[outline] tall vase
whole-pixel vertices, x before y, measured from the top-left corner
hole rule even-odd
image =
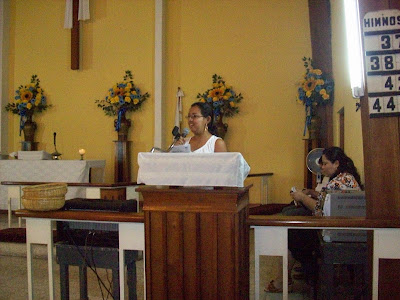
[[[127,141],[128,139],[128,135],[129,129],[131,126],[131,120],[126,118],[125,113],[124,113],[120,116],[119,120],[117,118],[114,122],[114,125],[116,129],[117,132],[118,130],[118,141]]]
[[[309,136],[310,139],[317,139],[320,137],[320,133],[322,122],[321,118],[320,117],[316,115],[312,115],[311,118],[311,120],[307,127],[308,128]]]
[[[223,115],[222,113],[218,116],[217,116],[215,121],[216,133],[217,136],[222,138],[223,140],[224,138],[228,128],[228,124],[224,123],[223,122]]]
[[[36,122],[33,122],[32,119],[32,115],[28,115],[27,118],[27,120],[25,121],[23,129],[22,129],[24,133],[24,140],[27,142],[34,143],[34,137],[37,126]]]

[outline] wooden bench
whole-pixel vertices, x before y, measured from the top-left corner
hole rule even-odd
[[[288,299],[288,272],[286,271],[288,267],[288,229],[342,229],[369,230],[373,232],[373,249],[372,278],[372,299],[378,299],[379,260],[384,259],[400,259],[400,220],[396,219],[389,219],[383,220],[354,217],[317,217],[270,215],[249,215],[247,222],[254,230],[255,272],[255,300],[259,299],[260,284],[259,279],[259,255],[282,256],[283,266],[283,300]]]

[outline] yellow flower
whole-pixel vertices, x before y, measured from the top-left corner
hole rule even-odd
[[[213,89],[209,92],[208,97],[215,98],[219,99],[220,98],[222,97],[225,91],[225,89],[223,88],[216,88],[214,89]],[[215,100],[213,101],[217,101],[219,100]]]
[[[29,101],[29,104],[28,102],[26,107],[29,109],[33,108],[32,107],[32,105]]]
[[[22,103],[28,103],[30,101],[26,100],[22,100]]]
[[[322,71],[319,69],[313,69],[310,71],[317,75],[322,75]]]
[[[125,88],[125,92],[130,92],[130,87],[126,86]]]
[[[139,99],[137,98],[136,97],[133,101],[134,105],[137,105],[139,103]]]
[[[15,101],[17,103],[15,104],[20,104],[21,102],[21,100],[19,99]]]
[[[306,94],[307,97],[310,97],[312,95],[312,91],[307,91]]]
[[[124,94],[124,90],[121,88],[117,88],[115,89],[114,90],[115,96],[123,95]]]
[[[219,86],[219,84],[217,83],[213,83],[213,87],[216,88],[220,87]]]
[[[132,84],[129,82],[128,81],[127,86],[130,90],[132,88]]]
[[[40,100],[42,98],[42,94],[40,93],[38,93],[35,98]]]
[[[118,103],[119,102],[119,98],[120,97],[116,96],[112,98],[111,99],[111,103]]]
[[[207,101],[203,98],[202,98],[198,100],[200,101],[198,102],[202,102],[205,103]]]
[[[235,105],[236,104],[232,101],[229,102],[231,103],[229,103],[231,107],[234,107]]]
[[[131,98],[127,96],[126,98],[125,96],[125,101],[126,103],[130,103],[131,102]]]
[[[303,90],[307,92],[306,93],[309,91],[313,91],[315,89],[316,83],[315,79],[311,77],[312,78],[310,78],[304,82],[302,86],[303,86]]]
[[[37,99],[35,102],[35,106],[38,106],[40,104],[40,100]]]
[[[226,95],[224,95],[223,98],[224,100],[228,100],[230,98]]]
[[[132,91],[131,92],[132,95],[137,95],[136,91],[134,90]]]
[[[218,97],[214,97],[213,100],[215,102],[219,100],[219,98]]]
[[[21,94],[21,99],[26,100],[28,101],[32,99],[33,95],[31,91],[27,90],[24,90]]]
[[[324,83],[325,83],[323,79],[317,79],[316,82],[317,85],[324,85]]]

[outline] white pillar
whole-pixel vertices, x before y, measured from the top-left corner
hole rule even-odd
[[[164,91],[163,85],[164,77],[163,75],[164,71],[163,61],[164,51],[164,0],[155,0],[155,59],[154,63],[155,67],[154,71],[155,83],[154,91],[155,95],[154,99],[155,103],[154,120],[154,147],[162,148],[164,143],[162,130],[164,121],[163,103]]]
[[[0,154],[8,154],[8,121],[7,112],[5,112],[4,107],[8,101],[8,78],[9,70],[8,72],[9,43],[9,33],[10,19],[9,15],[10,9],[10,0],[2,0],[0,3],[0,58],[1,56],[0,65],[0,104],[1,108],[0,113]]]

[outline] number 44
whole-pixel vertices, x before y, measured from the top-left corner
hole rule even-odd
[[[373,113],[396,112],[398,111],[398,99],[394,96],[390,96],[392,97],[376,98],[370,99],[370,103],[371,107],[370,107]]]

